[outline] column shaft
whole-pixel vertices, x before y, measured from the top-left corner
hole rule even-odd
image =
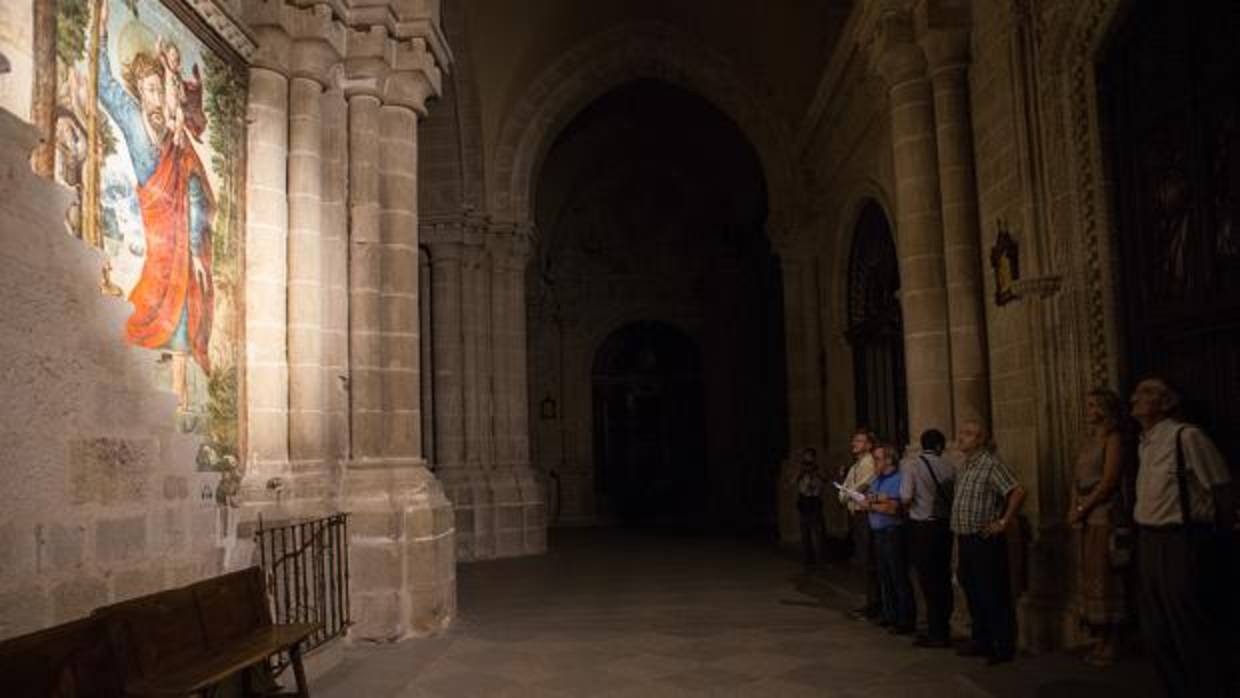
[[[348,105],[341,90],[329,90],[322,97],[322,192],[323,306],[323,359],[322,366],[325,398],[326,452],[334,461],[348,458],[349,410],[347,380],[349,375],[348,330],[349,301],[348,238],[349,233],[348,188]]]
[[[288,217],[287,182],[289,86],[284,75],[266,68],[255,66],[250,69],[250,84],[247,114],[249,140],[248,144],[246,266],[247,295],[251,298],[270,298],[272,302],[248,303],[246,315],[246,369],[249,467],[253,475],[275,469],[288,461],[288,413],[287,308],[284,301],[287,290]]]
[[[417,116],[410,108],[384,105],[380,110],[380,223],[382,234],[380,305],[380,359],[375,369],[381,380],[385,418],[382,451],[386,458],[403,462],[422,458],[421,446],[419,340],[417,188]]]
[[[349,103],[349,206],[350,211],[349,250],[349,332],[351,460],[358,462],[381,457],[383,410],[381,376],[376,370],[381,360],[380,336],[381,316],[380,290],[379,157],[379,99],[365,94],[350,96]]]
[[[490,398],[488,392],[490,380],[490,353],[489,328],[491,319],[490,306],[490,276],[485,249],[470,246],[467,254],[465,279],[463,324],[465,332],[464,366],[465,420],[466,427],[465,454],[468,463],[488,466],[494,462],[491,455],[491,423],[489,418]]]
[[[525,467],[530,466],[529,433],[529,419],[527,337],[526,279],[525,274],[526,253],[522,252],[514,256],[513,267],[510,271],[511,366],[510,405],[511,455],[514,465]]]
[[[492,353],[492,397],[495,466],[510,467],[513,463],[512,443],[513,439],[511,413],[512,393],[512,333],[511,276],[507,268],[506,250],[492,255],[491,276],[491,307],[495,309],[491,319]]]
[[[322,174],[322,133],[321,105],[322,87],[317,81],[295,76],[290,82],[289,149],[288,158],[288,298],[289,440],[290,459],[297,469],[319,469],[325,461],[325,402],[323,372],[323,325]]]
[[[432,337],[435,362],[433,383],[435,438],[437,453],[437,466],[441,468],[458,467],[464,463],[465,425],[463,366],[465,357],[464,337],[462,325],[462,253],[460,243],[435,245],[431,249],[432,308]]]
[[[895,176],[897,184],[897,238],[901,283],[900,295],[904,330],[910,437],[915,440],[922,431],[932,427],[948,432],[953,424],[947,298],[944,275],[943,238],[932,92],[924,71],[925,63],[919,48],[911,43],[889,50],[889,60],[898,67],[888,77]]]
[[[966,65],[961,62],[935,68],[932,76],[937,126],[937,141],[944,237],[946,275],[951,338],[951,369],[955,419],[989,419],[989,394],[984,325],[983,287],[980,264],[978,215]]]

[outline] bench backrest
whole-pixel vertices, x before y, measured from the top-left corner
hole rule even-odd
[[[204,580],[188,586],[164,591],[98,609],[95,615],[104,620],[114,646],[124,664],[127,677],[134,678],[157,676],[164,668],[192,663],[195,658],[208,655],[228,641],[247,634],[260,627],[271,625],[261,568],[252,568]]]
[[[0,685],[6,698],[119,698],[123,693],[121,673],[110,645],[104,624],[95,618],[86,618],[23,636],[0,642]]]

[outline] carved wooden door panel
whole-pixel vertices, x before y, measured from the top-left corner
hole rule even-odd
[[[1136,2],[1122,23],[1100,73],[1108,152],[1115,188],[1116,247],[1119,261],[1119,296],[1125,328],[1128,383],[1147,373],[1163,374],[1182,387],[1189,398],[1189,417],[1204,424],[1235,464],[1240,461],[1240,128],[1240,56],[1235,43],[1240,31],[1240,2],[1181,2]]]

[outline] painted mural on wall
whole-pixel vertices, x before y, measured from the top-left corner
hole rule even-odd
[[[176,422],[183,432],[201,434],[208,443],[199,459],[236,462],[238,450],[238,384],[242,346],[242,284],[245,77],[243,70],[181,19],[190,16],[156,0],[60,0],[58,4],[55,79],[55,178],[80,194],[64,220],[69,233],[102,250],[101,292],[126,298],[132,309],[117,339],[148,352],[154,379],[177,396]]]

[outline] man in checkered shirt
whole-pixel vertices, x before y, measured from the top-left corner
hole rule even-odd
[[[1015,651],[1015,614],[1011,597],[1006,531],[1015,519],[1027,494],[1010,471],[987,446],[989,439],[985,428],[976,420],[962,422],[957,432],[957,446],[966,459],[958,471],[951,517],[951,527],[958,540],[957,576],[964,590],[972,624],[972,642],[958,651],[965,656],[986,656],[988,666],[1011,661]]]

